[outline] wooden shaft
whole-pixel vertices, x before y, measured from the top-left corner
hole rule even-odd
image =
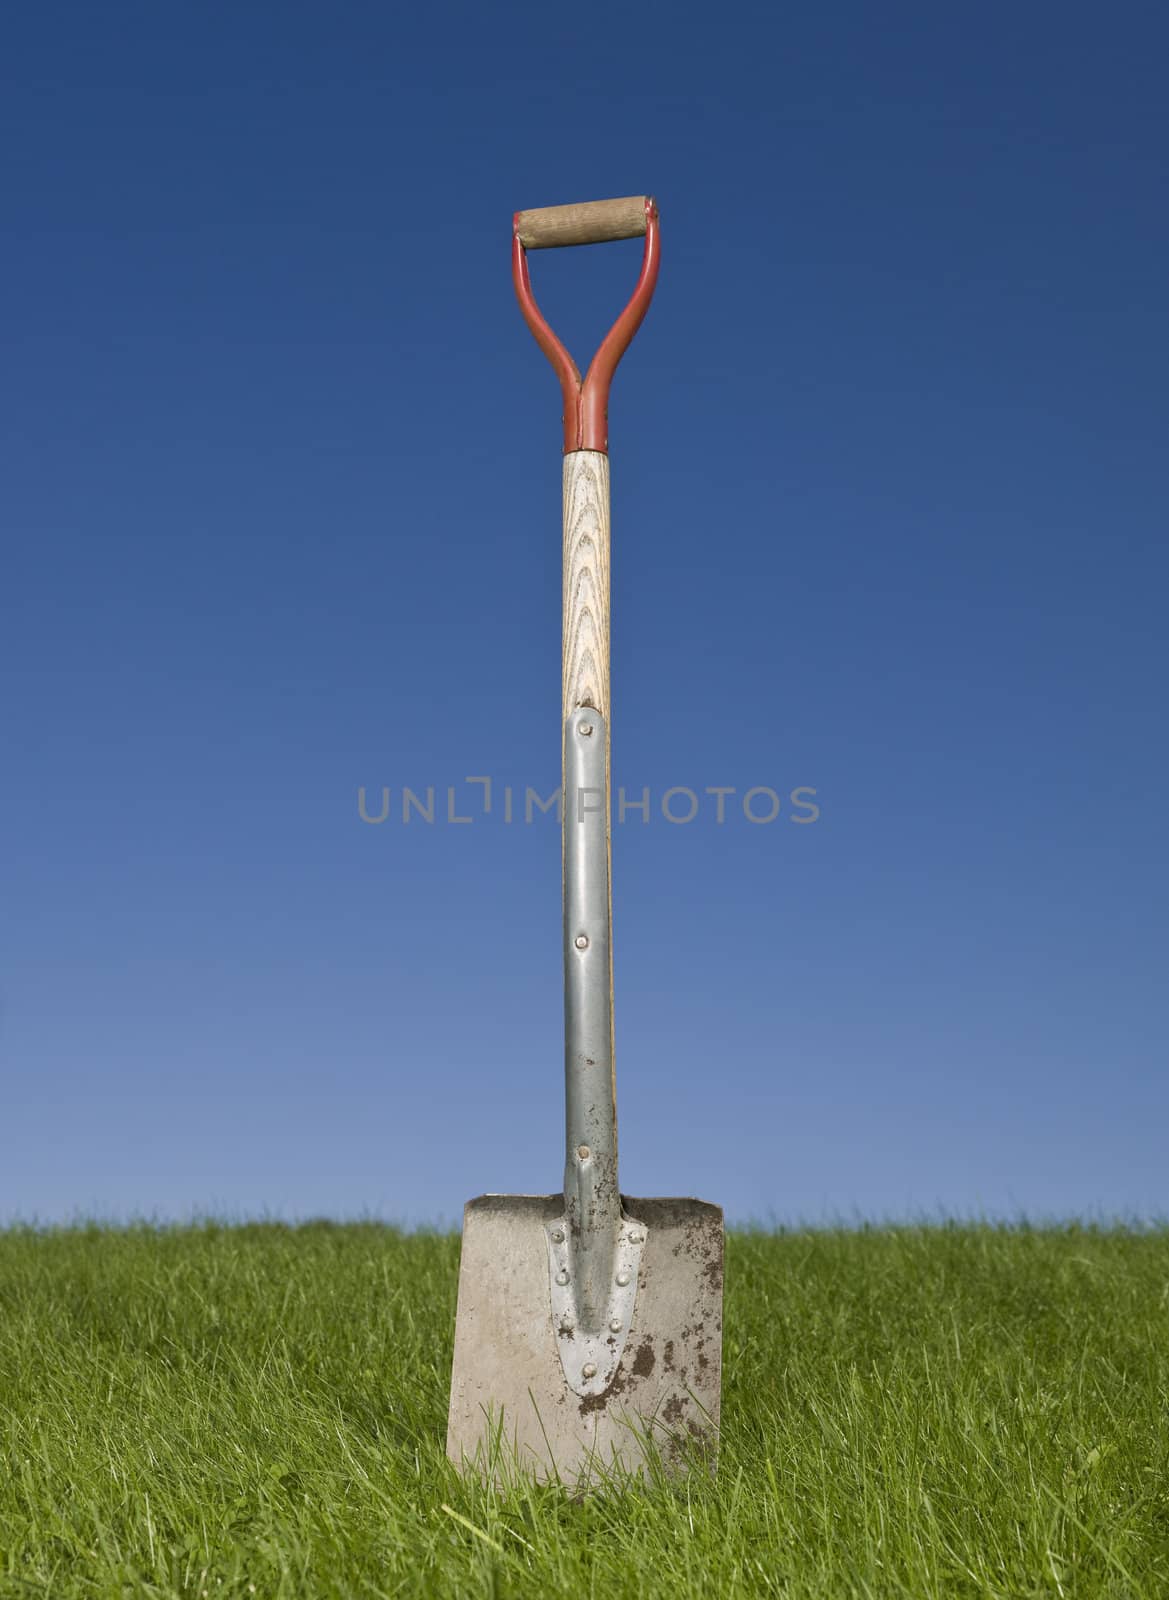
[[[515,215],[515,232],[525,249],[534,249],[589,244],[642,236],[647,232],[646,196],[630,196],[617,199],[561,205],[521,211]]]
[[[566,720],[577,707],[587,705],[609,717],[610,613],[610,501],[609,462],[606,453],[593,450],[576,450],[563,457],[563,647],[562,670],[563,716]]]

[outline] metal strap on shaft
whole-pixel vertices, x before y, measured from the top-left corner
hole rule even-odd
[[[581,1396],[603,1393],[614,1377],[625,1346],[635,1302],[644,1227],[623,1215],[618,1179],[612,1002],[608,740],[607,720],[590,706],[581,706],[564,723],[564,805],[563,816],[566,1130],[565,1219],[548,1228],[553,1320],[567,1381]]]
[[[599,1327],[610,1282],[621,1209],[617,1177],[617,1140],[613,1046],[610,921],[608,734],[606,720],[590,707],[583,707],[566,720],[564,734],[564,925],[566,1141],[565,1194],[574,1252],[580,1262],[576,1273],[578,1311],[584,1327]]]

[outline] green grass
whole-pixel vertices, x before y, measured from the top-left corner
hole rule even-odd
[[[366,1225],[0,1232],[0,1596],[246,1596],[624,1597],[743,1596],[876,1597],[1169,1596],[1169,1231],[955,1227],[733,1235],[728,1242],[723,1435],[719,1475],[574,1502],[554,1487],[528,1486],[505,1495],[457,1476],[442,1456],[459,1241]]]

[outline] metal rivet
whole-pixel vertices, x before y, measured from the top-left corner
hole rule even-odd
[[[569,1276],[566,1270],[561,1269],[556,1276],[556,1282],[560,1285],[566,1285],[569,1280]]]
[[[635,1230],[630,1232],[629,1236],[629,1240],[631,1244],[637,1245],[642,1243],[644,1236],[640,1231]]]
[[[618,1286],[623,1287],[627,1286],[630,1281],[630,1273],[623,1269],[616,1274],[616,1282]]]
[[[588,936],[582,933],[577,935],[574,941],[575,947],[579,950],[584,950],[588,948],[589,942]]]
[[[580,1160],[588,1160],[591,1154],[590,1148],[585,1143],[578,1147],[577,1153]]]
[[[620,1332],[622,1325],[621,1320],[615,1316],[609,1323],[609,1328],[611,1332],[616,1333]]]
[[[591,1362],[583,1364],[582,1371],[583,1378],[588,1379],[595,1377],[597,1370],[596,1364]]]
[[[563,1228],[557,1228],[552,1231],[551,1238],[556,1243],[562,1243],[565,1238],[565,1234]]]
[[[593,731],[593,724],[587,722],[583,722],[578,725],[578,730],[581,736],[587,737],[592,735]]]

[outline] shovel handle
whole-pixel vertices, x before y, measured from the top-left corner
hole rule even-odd
[[[660,237],[657,205],[651,196],[637,197],[515,213],[513,224],[513,277],[518,301],[527,325],[558,376],[563,396],[564,453],[584,450],[607,452],[608,395],[615,370],[646,314],[656,285],[660,261]],[[573,358],[542,315],[532,291],[527,259],[528,241],[534,248],[597,242],[644,234],[645,242],[640,273],[630,300],[598,348],[583,379]]]
[[[621,198],[544,207],[516,212],[514,220],[514,230],[525,249],[571,246],[605,242],[643,236],[647,227],[647,206],[653,203],[647,196],[629,196]]]

